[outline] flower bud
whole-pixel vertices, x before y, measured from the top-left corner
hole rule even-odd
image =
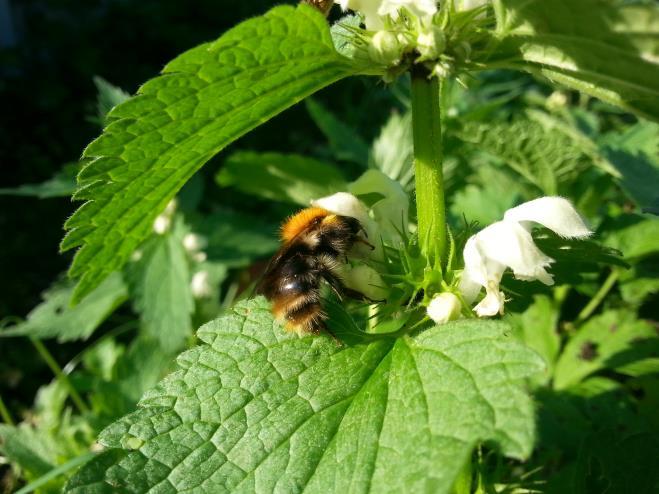
[[[403,52],[403,48],[396,34],[386,30],[376,32],[372,39],[368,49],[369,55],[373,61],[383,65],[393,65],[399,62]]]
[[[183,238],[182,242],[184,247],[187,252],[192,253],[198,252],[207,246],[207,242],[205,238],[197,234],[193,233],[187,233]]]
[[[205,298],[209,297],[212,293],[212,288],[210,284],[210,279],[208,271],[199,271],[193,275],[191,282],[191,292],[195,298]]]
[[[446,45],[446,41],[444,33],[440,27],[434,25],[421,31],[416,40],[417,48],[422,60],[436,59],[440,54],[444,52]]]
[[[460,315],[461,309],[461,303],[459,299],[455,294],[448,292],[444,292],[435,296],[431,301],[427,308],[427,314],[436,324],[443,324],[449,321],[457,319]]]

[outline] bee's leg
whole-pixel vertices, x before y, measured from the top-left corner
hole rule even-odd
[[[367,246],[372,250],[375,250],[375,246],[363,238],[359,237],[356,237],[355,242],[357,243],[361,243]]]
[[[358,291],[345,286],[343,282],[333,273],[330,271],[324,271],[320,273],[322,277],[330,286],[336,295],[342,300],[342,295],[355,299],[373,303],[383,302],[385,301],[377,301],[370,298],[364,294]]]

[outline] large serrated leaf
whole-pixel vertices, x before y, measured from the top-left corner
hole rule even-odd
[[[659,12],[656,4],[613,6],[599,0],[494,0],[497,13],[499,34],[502,41],[496,56],[499,64],[532,72],[648,118],[659,119]]]
[[[211,157],[240,136],[319,89],[358,71],[351,63],[336,52],[324,17],[311,7],[302,5],[297,8],[283,6],[274,8],[264,15],[244,22],[227,32],[216,41],[199,46],[181,55],[165,67],[164,75],[146,83],[135,97],[115,108],[110,115],[112,122],[100,137],[89,145],[83,156],[92,160],[79,175],[79,189],[75,197],[87,201],[67,222],[68,233],[61,245],[63,250],[80,246],[70,270],[70,276],[81,277],[74,298],[79,300],[96,286],[111,272],[120,268],[148,234],[155,218],[187,180]]]
[[[542,359],[508,335],[509,327],[500,322],[463,321],[432,328],[418,335],[353,346],[342,346],[325,336],[298,337],[285,331],[272,319],[266,302],[261,298],[240,303],[233,313],[203,326],[197,335],[205,343],[179,356],[178,369],[144,397],[138,410],[105,429],[99,440],[111,450],[82,469],[70,482],[67,492],[213,492],[447,492],[478,441],[493,441],[507,455],[519,459],[529,455],[533,443],[534,409],[519,381],[543,368]]]

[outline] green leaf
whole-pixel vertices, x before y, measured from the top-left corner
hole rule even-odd
[[[99,76],[94,76],[93,81],[97,89],[97,115],[92,119],[102,126],[108,123],[111,119],[107,118],[112,109],[130,98],[130,94],[119,87],[115,86]]]
[[[191,315],[195,307],[190,285],[191,278],[186,253],[182,244],[182,237],[176,230],[162,235],[156,235],[141,249],[141,258],[134,264],[128,264],[128,279],[133,295],[135,307],[140,314],[144,329],[147,336],[159,341],[166,352],[173,352],[181,349],[187,338],[192,335]]]
[[[545,195],[555,195],[563,190],[565,185],[570,185],[585,170],[593,163],[583,152],[579,143],[564,133],[554,128],[547,128],[539,122],[525,118],[520,118],[510,123],[493,123],[467,122],[455,133],[460,139],[509,168],[525,181],[534,186]]]
[[[394,111],[381,130],[379,135],[373,143],[371,154],[371,161],[373,165],[392,179],[399,182],[404,189],[410,191],[414,186],[413,148],[412,135],[411,113],[401,114]]]
[[[146,83],[137,95],[114,109],[109,117],[115,119],[99,138],[88,146],[83,156],[93,160],[80,172],[77,198],[88,201],[66,222],[68,233],[60,247],[65,250],[80,246],[68,274],[81,278],[74,294],[74,304],[88,293],[110,273],[120,268],[149,234],[154,220],[176,193],[205,162],[234,140],[317,90],[359,70],[335,51],[325,18],[316,10],[304,4],[295,8],[288,6],[275,7],[265,15],[245,21],[229,31],[216,41],[199,46],[181,55],[166,66],[163,75]]]
[[[345,190],[347,185],[343,176],[337,168],[329,164],[302,155],[271,153],[259,153],[246,151],[235,153],[228,158],[216,178],[218,183],[222,186],[233,186],[246,193],[273,200],[296,204],[308,207],[312,199],[316,199],[330,195],[339,190]]]
[[[264,223],[260,217],[226,209],[217,211],[191,223],[192,228],[207,240],[207,246],[203,249],[211,260],[229,267],[242,267],[248,265],[257,259],[266,257],[272,254],[280,245],[276,234],[277,226],[272,224]]]
[[[515,314],[509,314],[507,318],[523,342],[541,356],[547,364],[547,372],[541,375],[534,376],[537,383],[546,384],[552,375],[554,366],[559,354],[561,341],[558,332],[559,311],[556,302],[550,297],[543,295],[536,295],[533,302],[523,313]]]
[[[309,113],[316,124],[325,135],[329,141],[330,146],[336,158],[340,160],[350,161],[366,167],[368,163],[369,149],[366,143],[355,130],[339,120],[336,116],[315,100],[309,98],[306,102]]]
[[[623,215],[616,219],[614,224],[609,226],[613,231],[607,234],[604,240],[606,245],[617,250],[621,251],[626,258],[631,259],[641,258],[659,252],[659,218],[651,216],[633,215]]]
[[[99,440],[111,450],[82,469],[70,483],[67,492],[255,492],[447,492],[478,441],[494,441],[505,455],[520,459],[529,455],[533,442],[534,406],[520,385],[522,379],[542,369],[541,359],[508,335],[509,327],[499,322],[463,321],[432,328],[415,336],[344,347],[329,337],[286,333],[272,318],[263,298],[240,303],[231,314],[203,326],[197,334],[204,344],[182,354],[178,360],[179,369],[144,396],[139,409],[104,430]]]
[[[651,206],[659,197],[659,192],[656,187],[659,182],[659,125],[648,122],[641,122],[620,133],[611,133],[604,136],[600,142],[603,152],[620,173],[621,177],[621,186],[636,203],[643,207]]]
[[[558,390],[573,386],[591,374],[606,369],[613,369],[625,374],[625,367],[657,355],[659,348],[659,339],[651,323],[636,319],[632,313],[621,311],[607,311],[584,324],[569,340],[556,366],[554,377],[554,387]]]
[[[497,59],[491,60],[494,65],[521,69],[543,76],[552,81],[583,92],[648,118],[659,119],[659,86],[656,81],[659,74],[659,9],[654,5],[613,6],[597,0],[494,0],[498,19],[498,35],[502,43],[498,48]]]
[[[111,313],[127,299],[128,291],[120,274],[114,273],[106,279],[77,305],[73,308],[70,304],[74,289],[71,283],[53,286],[43,294],[44,301],[29,313],[26,321],[10,327],[0,332],[0,336],[29,336],[35,338],[56,338],[60,343],[80,339],[87,339]]]
[[[44,474],[51,470],[53,466],[47,458],[41,455],[50,451],[52,447],[39,433],[28,426],[22,426],[16,427],[3,424],[0,424],[0,453],[11,461],[27,471],[32,476],[39,476]]]
[[[57,173],[51,178],[41,183],[35,184],[27,184],[12,188],[0,188],[0,195],[37,197],[41,199],[71,196],[76,189],[75,177],[79,170],[79,165],[76,163],[71,163],[64,166],[62,170]]]

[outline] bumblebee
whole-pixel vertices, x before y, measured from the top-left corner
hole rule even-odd
[[[289,218],[281,227],[282,248],[273,256],[256,291],[272,302],[272,312],[276,318],[285,322],[287,330],[301,333],[317,333],[326,328],[324,322],[327,317],[322,307],[321,292],[321,284],[325,281],[339,297],[343,295],[353,298],[367,300],[364,295],[345,286],[337,272],[337,267],[343,262],[347,261],[347,252],[358,242],[374,247],[359,234],[366,234],[364,229],[357,219],[332,213],[322,208],[312,207],[301,211]]]

